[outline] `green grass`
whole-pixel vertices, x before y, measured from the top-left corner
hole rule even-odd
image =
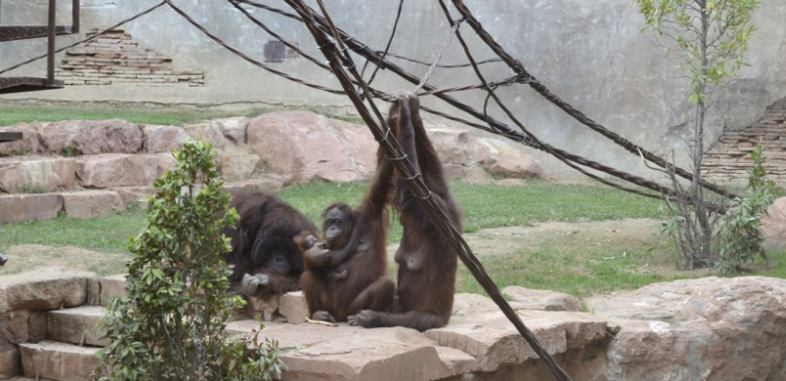
[[[238,113],[237,111],[221,111],[205,109],[185,109],[181,110],[173,109],[118,108],[89,107],[85,108],[68,108],[36,107],[32,106],[26,107],[17,106],[5,107],[0,107],[0,126],[7,126],[22,122],[49,122],[78,119],[89,120],[105,120],[119,118],[135,124],[148,124],[182,126],[182,125],[217,118],[235,116],[247,116],[252,117],[271,111],[264,109],[253,109]]]
[[[707,275],[706,269],[692,273],[675,271],[676,255],[667,236],[656,234],[644,240],[614,239],[598,240],[594,236],[568,235],[554,236],[525,247],[512,247],[505,255],[487,255],[476,251],[488,272],[500,288],[511,285],[564,292],[580,297],[622,289],[631,289],[655,282],[680,278]],[[465,233],[496,227],[523,226],[546,221],[583,222],[618,220],[628,218],[662,218],[659,202],[602,186],[582,185],[563,185],[540,181],[529,181],[521,186],[472,185],[458,182],[451,183],[452,192],[462,207]],[[113,216],[83,220],[60,218],[49,221],[4,224],[0,228],[0,251],[19,244],[38,244],[52,246],[74,246],[107,253],[127,253],[128,237],[137,235],[144,227],[145,220],[144,211],[130,210]],[[329,204],[341,201],[356,207],[367,189],[367,183],[334,184],[330,182],[288,187],[278,195],[318,223],[322,210]],[[754,264],[756,275],[786,278],[786,251],[771,250],[769,265]],[[460,264],[456,292],[485,293],[464,267]],[[399,242],[401,230],[393,215],[390,243]],[[391,264],[391,274],[395,276],[396,266]]]
[[[21,223],[10,223],[0,226],[0,252],[10,246],[24,244],[37,244],[51,246],[74,246],[97,251],[115,253],[128,253],[126,246],[130,237],[138,234],[144,227],[145,220],[143,212],[137,209],[129,209],[129,210],[106,217],[83,219],[69,219],[61,216],[53,220],[43,221],[33,221]]]
[[[522,186],[507,186],[473,185],[457,182],[451,184],[452,191],[463,209],[464,232],[473,232],[481,229],[508,226],[525,226],[531,222],[544,221],[598,221],[624,218],[659,217],[658,202],[603,187],[583,185],[558,185],[543,181],[531,181]],[[135,210],[108,217],[83,220],[59,218],[51,221],[13,223],[0,226],[0,251],[8,246],[26,243],[32,243],[57,246],[68,245],[103,251],[122,252],[129,236],[137,234],[144,227],[144,213]],[[281,198],[303,212],[313,221],[318,223],[322,210],[328,205],[335,202],[344,202],[354,206],[358,205],[364,196],[367,187],[367,183],[316,183],[286,188],[278,194]],[[400,226],[393,220],[390,242],[398,242],[401,236]]]
[[[474,232],[478,230],[506,226],[524,226],[533,222],[555,221],[564,222],[582,222],[616,220],[626,218],[661,218],[658,200],[638,196],[603,186],[577,185],[562,185],[539,180],[532,180],[521,186],[469,185],[458,183],[452,184],[451,191],[460,203],[464,211],[463,227],[465,232]]]

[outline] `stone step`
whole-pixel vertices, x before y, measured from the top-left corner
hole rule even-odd
[[[96,346],[105,346],[110,342],[106,339],[101,339],[107,331],[98,329],[97,324],[106,314],[106,309],[101,306],[84,306],[81,307],[49,311],[47,314],[47,336],[48,340],[70,344]]]
[[[124,209],[131,205],[144,205],[142,198],[154,195],[153,189],[148,186],[142,187],[123,187],[104,190],[87,190],[33,194],[26,193],[6,194],[0,193],[0,225],[7,223],[54,219],[61,213],[70,218],[88,218],[106,216]],[[272,176],[268,178],[237,181],[225,183],[224,188],[231,193],[242,191],[273,191],[283,187],[283,181],[278,177]],[[0,178],[2,173],[0,168]]]
[[[90,299],[96,299],[91,294],[97,293],[96,287],[92,285],[95,274],[87,272],[76,272],[57,267],[51,267],[23,273],[4,275],[0,276],[0,315],[12,311],[30,310],[32,311],[74,307],[83,305]]]
[[[43,341],[35,344],[29,343],[19,345],[21,356],[22,369],[24,377],[41,378],[62,381],[91,381],[90,374],[99,366],[100,362],[96,355],[100,348],[79,346],[51,341]]]
[[[0,158],[0,191],[9,193],[36,192],[48,192],[74,189],[76,182],[76,162],[75,158],[51,157],[17,156],[9,158]]]
[[[107,307],[113,296],[126,296],[125,275],[120,274],[118,275],[112,275],[103,277],[98,279],[99,295],[99,299],[96,305],[105,306]]]

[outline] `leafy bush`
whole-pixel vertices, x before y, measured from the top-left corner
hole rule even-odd
[[[776,185],[774,181],[766,179],[766,171],[764,167],[765,158],[762,153],[761,144],[757,144],[751,154],[754,165],[749,172],[749,182],[745,197],[737,198],[725,216],[720,227],[720,260],[717,264],[720,271],[725,274],[736,273],[741,270],[743,264],[752,261],[758,256],[767,260],[766,253],[763,246],[764,238],[760,230],[760,220],[766,213],[769,206],[774,201]]]
[[[181,151],[173,151],[177,160],[173,170],[165,174],[153,184],[157,194],[150,200],[145,231],[130,241],[130,250],[136,257],[128,264],[127,297],[113,299],[108,309],[108,315],[102,322],[111,343],[98,353],[103,365],[97,370],[103,380],[268,380],[279,376],[284,365],[279,360],[277,343],[268,341],[257,348],[257,337],[233,338],[226,334],[225,328],[232,312],[244,303],[239,297],[226,295],[229,269],[220,254],[231,249],[229,241],[222,233],[223,228],[234,224],[238,217],[234,209],[228,210],[230,196],[222,189],[214,163],[212,145],[202,142],[186,141]]]

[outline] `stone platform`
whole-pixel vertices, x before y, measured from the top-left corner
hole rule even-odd
[[[550,354],[576,381],[673,380],[736,381],[740,380],[775,381],[786,380],[786,304],[786,280],[762,277],[718,278],[712,277],[648,285],[638,290],[588,298],[583,302],[593,313],[577,311],[578,301],[573,296],[512,286],[503,290],[513,308]],[[328,381],[395,380],[492,381],[519,379],[552,379],[546,368],[489,298],[472,294],[457,294],[450,323],[446,327],[420,332],[405,328],[363,329],[342,324],[328,326],[304,322],[306,313],[302,293],[289,293],[278,302],[279,311],[258,337],[278,341],[282,359],[289,369],[282,380]],[[23,376],[68,381],[83,381],[97,364],[95,353],[105,343],[95,325],[105,312],[103,305],[112,295],[124,293],[123,276],[102,277],[52,268],[0,277],[0,380]],[[228,332],[239,335],[252,334],[261,329],[258,321],[246,319],[229,322]]]

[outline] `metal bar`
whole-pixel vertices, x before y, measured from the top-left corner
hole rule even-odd
[[[12,131],[0,131],[0,142],[8,142],[15,141],[23,139],[23,134],[22,132]]]
[[[79,32],[80,24],[80,0],[73,0],[72,5],[72,33],[77,33]]]
[[[49,0],[48,35],[48,48],[47,71],[47,83],[50,85],[54,83],[55,48],[56,22],[55,18],[56,12],[56,0]]]

